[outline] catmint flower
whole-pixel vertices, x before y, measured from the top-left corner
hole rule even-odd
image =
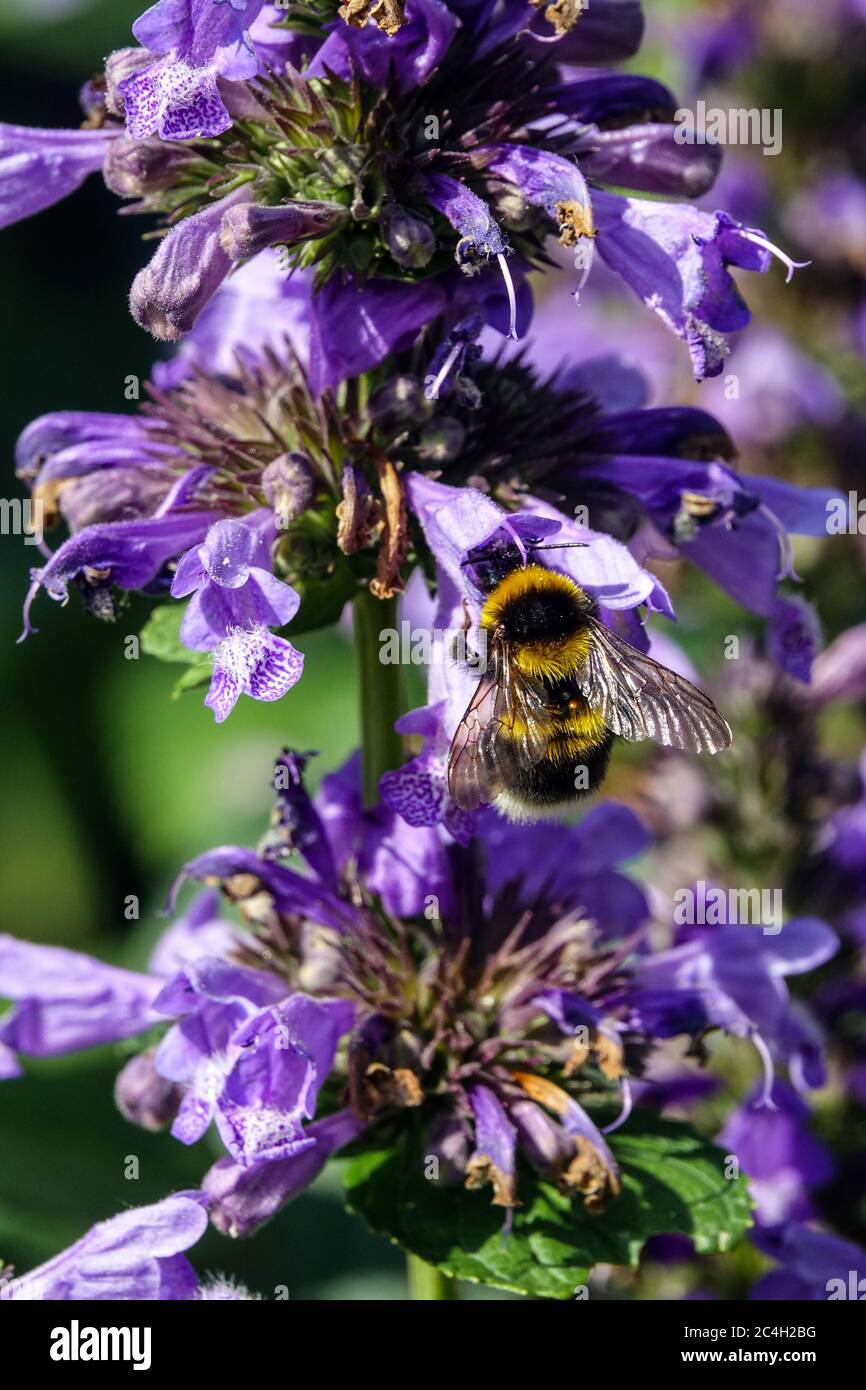
[[[181,625],[181,640],[192,650],[212,653],[214,673],[205,703],[213,709],[218,723],[227,717],[242,692],[257,699],[274,700],[281,698],[300,678],[304,657],[287,641],[272,634],[268,628],[285,626],[295,616],[301,599],[291,587],[274,576],[269,565],[270,548],[275,532],[269,511],[243,520],[224,520],[211,527],[202,544],[186,553],[178,563],[170,590],[175,598],[192,594]]]
[[[203,1236],[208,1224],[207,1209],[199,1194],[180,1193],[147,1207],[133,1208],[98,1224],[72,1246],[23,1276],[0,1285],[0,1300],[101,1301],[152,1300],[188,1300],[200,1297],[196,1273],[184,1253]]]
[[[0,124],[0,227],[4,227],[47,208],[76,190],[89,175],[101,169],[111,147],[122,133],[120,128],[59,131]]]
[[[525,331],[526,271],[549,262],[546,246],[552,235],[576,257],[572,296],[580,300],[597,252],[689,346],[697,378],[719,374],[728,349],[727,335],[746,325],[750,316],[727,267],[765,272],[777,254],[791,273],[796,265],[757,228],[656,195],[690,199],[706,192],[718,172],[719,150],[675,141],[675,98],[661,83],[632,74],[573,75],[556,62],[608,61],[620,25],[623,51],[631,51],[639,9],[607,5],[591,17],[548,5],[544,21],[520,4],[455,13],[440,0],[408,0],[404,23],[390,22],[391,7],[346,7],[345,21],[318,34],[257,37],[265,14],[259,1],[161,0],[133,26],[145,50],[122,51],[109,66],[101,139],[120,133],[119,104],[124,104],[127,140],[164,140],[182,153],[176,161],[131,161],[127,145],[108,162],[109,183],[137,199],[133,210],[159,215],[168,231],[151,262],[134,280],[130,303],[135,320],[162,339],[175,339],[190,328],[234,263],[278,245],[288,267],[315,268],[317,288],[332,287],[331,317],[356,321],[359,288],[392,295],[405,313],[429,321],[452,297],[456,263],[463,305],[486,313],[494,283],[508,304],[501,328],[511,339]],[[655,195],[649,200],[604,190],[603,184]],[[405,140],[396,148],[390,135],[397,110]],[[71,173],[57,185],[61,195],[79,179]],[[25,199],[9,218],[34,211]],[[580,334],[579,315],[572,314],[571,338]]]
[[[866,1263],[866,1252],[853,1243],[803,1222],[782,1223],[768,1232],[758,1231],[751,1238],[761,1251],[777,1261],[779,1267],[762,1276],[751,1289],[748,1298],[757,1300],[822,1301],[832,1298],[834,1288],[838,1297],[849,1297],[850,1270],[861,1271]]]
[[[750,1186],[756,1202],[756,1220],[763,1226],[774,1226],[781,1222],[809,1220],[816,1214],[809,1193],[829,1182],[835,1170],[829,1151],[809,1131],[810,1110],[801,1097],[789,1086],[777,1079],[770,1094],[771,1106],[762,1106],[760,1090],[751,1093],[728,1117],[719,1139],[728,1152],[734,1153],[750,1176]]]
[[[217,78],[235,80],[252,77],[259,69],[248,28],[263,6],[265,0],[233,0],[218,5],[208,0],[159,0],[132,25],[135,38],[157,60],[117,83],[124,104],[129,134],[137,140],[157,132],[163,139],[178,139],[219,135],[233,123],[217,87]]]
[[[209,1171],[202,1186],[214,1225],[231,1235],[247,1236],[313,1180],[330,1157],[348,1143],[376,1145],[381,1134],[420,1124],[427,1153],[442,1153],[446,1181],[482,1190],[509,1214],[521,1200],[520,1152],[542,1176],[598,1214],[618,1197],[622,1177],[595,1113],[599,1101],[618,1102],[619,1117],[604,1128],[628,1127],[632,1076],[641,1080],[648,1039],[695,1038],[716,1026],[789,1058],[795,1079],[805,1023],[785,992],[783,977],[819,966],[836,946],[832,932],[818,921],[791,921],[771,940],[747,928],[707,929],[668,951],[653,952],[644,936],[650,920],[647,899],[619,862],[646,847],[646,832],[630,810],[604,801],[554,839],[544,828],[516,827],[491,814],[476,816],[476,834],[458,843],[444,827],[411,827],[384,806],[363,809],[357,758],[326,779],[314,802],[303,787],[303,759],[286,750],[276,763],[277,814],[259,852],[227,845],[188,863],[183,876],[211,884],[157,954],[163,969],[179,968],[147,989],[150,1008],[140,1022],[151,1043],[134,1074],[128,1062],[117,1085],[124,1112],[151,1127],[170,1118],[173,1136],[190,1145],[214,1122],[227,1152]],[[214,886],[238,920],[221,947]],[[3,992],[23,997],[28,983],[13,977],[27,962],[12,957]],[[58,1029],[52,1012],[65,1003],[43,1000],[43,1029]],[[153,1049],[152,1014],[163,1017],[166,1032]],[[805,1083],[821,1083],[814,1053]],[[73,1031],[69,1046],[88,1040]]]
[[[634,991],[629,995],[634,1025],[642,1018],[649,1031],[659,1035],[680,1033],[687,1018],[690,1027],[702,1016],[712,1025],[753,1040],[765,1072],[759,1104],[772,1107],[773,1054],[787,1062],[798,1088],[822,1086],[824,1079],[819,1045],[809,1021],[790,1006],[785,977],[816,968],[834,955],[838,948],[838,937],[826,923],[809,917],[788,921],[776,936],[765,935],[748,926],[690,926],[685,942],[642,960],[634,975]]]

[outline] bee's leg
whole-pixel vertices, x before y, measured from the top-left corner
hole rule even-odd
[[[450,644],[449,653],[451,660],[460,667],[475,669],[480,661],[480,656],[467,644],[466,629],[462,629],[454,635]]]
[[[473,650],[468,644],[467,635],[472,625],[472,617],[467,598],[462,598],[463,618],[461,627],[452,640],[450,647],[450,654],[452,661],[466,669],[483,674],[486,664],[481,655]],[[486,638],[486,634],[482,632],[481,636]]]

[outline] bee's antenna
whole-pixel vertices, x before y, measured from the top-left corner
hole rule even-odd
[[[527,543],[524,548],[528,552],[534,552],[540,550],[549,550],[575,548],[587,548],[590,543],[582,542],[560,542],[562,543],[539,544]],[[495,556],[495,552],[491,547],[478,553],[471,559],[466,559],[460,562],[461,567],[477,564],[486,558]]]
[[[562,543],[538,544],[531,544],[526,548],[533,551],[542,550],[548,550],[574,548],[588,548],[589,543],[583,542],[560,542]]]

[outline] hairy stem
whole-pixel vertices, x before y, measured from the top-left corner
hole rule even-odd
[[[378,800],[378,782],[383,773],[400,766],[404,758],[403,739],[394,729],[394,724],[404,711],[402,670],[399,664],[384,664],[380,659],[381,631],[397,626],[397,599],[381,600],[364,590],[354,601],[355,640],[358,657],[362,751],[363,794],[365,806],[373,806]]]

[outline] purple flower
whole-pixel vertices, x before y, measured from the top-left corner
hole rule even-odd
[[[331,1071],[340,1037],[351,1028],[355,1013],[352,1003],[342,1000],[317,1000],[302,994],[293,994],[284,1002],[250,1019],[233,1037],[232,1046],[240,1049],[227,1076],[217,1108],[218,1127],[229,1151],[242,1165],[291,1157],[316,1141],[306,1137],[305,1122],[314,1117],[319,1089]]]
[[[29,619],[30,606],[41,588],[55,601],[66,603],[69,584],[79,576],[95,576],[96,583],[104,590],[111,582],[125,589],[140,589],[151,583],[169,560],[202,538],[218,515],[213,512],[172,512],[168,510],[140,521],[106,523],[88,527],[64,542],[44,567],[31,571],[31,583],[25,603],[23,637],[32,631]]]
[[[192,1144],[202,1137],[214,1118],[225,1081],[238,1053],[232,1042],[236,1031],[264,1006],[280,998],[286,990],[275,977],[264,972],[233,966],[223,958],[205,958],[192,962],[165,984],[157,997],[156,1008],[163,1015],[181,1020],[163,1036],[154,1058],[154,1068],[161,1077],[182,1087],[182,1097],[170,1132],[183,1143]]]
[[[217,1229],[232,1237],[247,1237],[271,1218],[279,1209],[313,1182],[334,1152],[355,1139],[362,1133],[364,1126],[349,1110],[342,1110],[306,1126],[307,1147],[297,1148],[291,1156],[273,1161],[261,1161],[244,1166],[228,1158],[219,1158],[204,1178],[203,1189],[207,1197],[212,1222]]]
[[[802,1223],[790,1222],[779,1226],[768,1232],[758,1232],[753,1239],[762,1251],[780,1263],[780,1267],[763,1276],[752,1288],[749,1298],[759,1300],[833,1300],[862,1298],[863,1286],[862,1281],[866,1275],[866,1252],[846,1240]]]
[[[696,379],[718,375],[730,350],[726,335],[746,326],[751,316],[727,268],[731,265],[761,273],[768,271],[773,254],[785,262],[789,280],[796,266],[757,229],[746,228],[723,212],[711,214],[687,205],[627,199],[599,191],[592,197],[598,225],[598,252],[611,268],[623,277],[674,333],[688,343]]]
[[[248,31],[266,0],[159,0],[133,24],[133,33],[140,43],[160,60],[135,72],[118,84],[125,106],[129,135],[140,140],[156,132],[165,140],[179,140],[218,136],[233,123],[217,86],[217,77],[238,81],[255,76],[259,65]]]
[[[160,1020],[153,1007],[160,980],[113,966],[90,957],[58,947],[33,944],[10,936],[0,938],[0,997],[14,1002],[14,1007],[0,1019],[0,1044],[11,1052],[40,1057],[56,1056],[73,1050],[114,1042],[147,1030]]]
[[[304,656],[287,641],[272,634],[268,628],[287,624],[297,612],[300,600],[295,590],[275,577],[269,566],[269,544],[274,534],[272,515],[266,511],[241,521],[224,520],[211,527],[201,545],[187,552],[179,562],[170,590],[175,598],[193,594],[181,624],[181,640],[192,650],[213,653],[214,673],[205,703],[213,709],[217,722],[224,721],[242,693],[267,702],[282,698],[301,676]]]
[[[98,1224],[66,1250],[21,1277],[0,1286],[0,1299],[69,1301],[190,1300],[199,1297],[197,1276],[184,1253],[202,1237],[209,1223],[206,1207],[198,1193],[179,1193],[147,1207],[131,1209]]]
[[[719,1027],[737,1036],[750,1038],[758,1049],[765,1070],[762,1103],[770,1106],[773,1077],[772,1053],[788,1064],[791,1077],[798,1089],[823,1085],[824,1075],[819,1036],[807,1014],[791,1002],[785,977],[811,970],[828,960],[838,949],[838,939],[830,927],[815,918],[797,918],[786,923],[776,935],[751,926],[691,927],[687,941],[666,951],[641,957],[635,964],[632,981],[622,1000],[632,1011],[632,1024],[658,1036],[671,1036],[704,1028]]]
[[[253,851],[233,846],[225,846],[204,853],[186,864],[173,887],[168,906],[170,910],[181,886],[188,878],[221,883],[232,900],[254,899],[263,894],[276,912],[310,917],[314,921],[337,932],[346,932],[358,924],[358,916],[350,904],[342,901],[332,890],[331,885],[303,875],[268,857],[261,857]],[[330,837],[330,828],[323,818]]]
[[[825,1185],[833,1177],[834,1165],[829,1151],[808,1132],[809,1109],[797,1093],[777,1078],[769,1095],[773,1106],[762,1105],[760,1089],[756,1090],[729,1115],[716,1141],[738,1158],[749,1179],[751,1191],[756,1203],[756,1217],[761,1226],[774,1226],[781,1222],[807,1220],[815,1215],[809,1192]]]
[[[243,186],[231,194],[208,205],[172,229],[161,242],[149,265],[136,276],[130,292],[130,309],[135,320],[160,340],[176,340],[195,323],[197,316],[217,291],[232,268],[233,260],[224,248],[221,236],[224,220],[231,210],[246,204],[252,196],[249,186]]]
[[[423,83],[444,57],[456,31],[455,17],[441,0],[407,0],[405,21],[395,34],[386,35],[373,23],[367,22],[360,29],[348,24],[337,24],[327,36],[307,69],[307,76],[322,77],[329,71],[347,80],[356,72],[373,86],[384,87],[392,72],[404,92]]]
[[[506,1207],[514,1207],[516,1203],[516,1150],[517,1132],[508,1115],[495,1093],[485,1086],[476,1086],[468,1093],[475,1121],[475,1149],[467,1164],[467,1186],[475,1188],[489,1181],[493,1187],[493,1204]]]
[[[97,130],[42,130],[0,123],[0,228],[35,214],[74,192],[90,174],[100,169],[110,144],[121,133],[111,127]]]

